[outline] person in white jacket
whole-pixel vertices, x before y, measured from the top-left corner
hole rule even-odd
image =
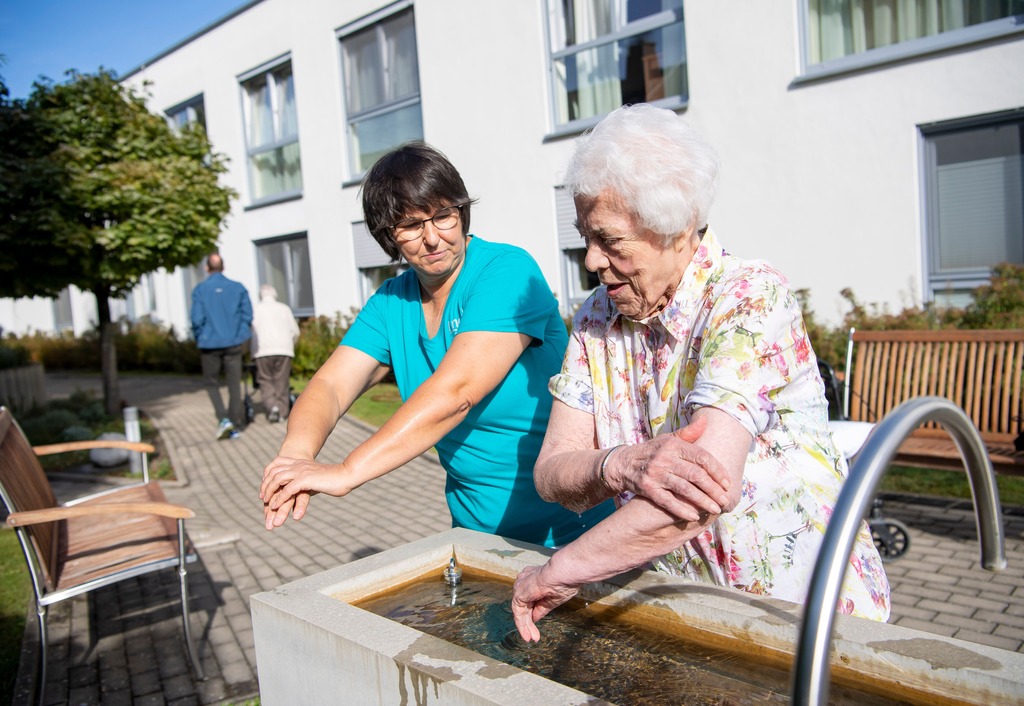
[[[260,301],[254,309],[252,325],[251,353],[256,365],[257,382],[268,421],[274,423],[287,418],[289,410],[289,383],[295,343],[299,335],[299,330],[293,313],[287,304],[278,301],[276,289],[271,285],[265,284],[260,287]]]

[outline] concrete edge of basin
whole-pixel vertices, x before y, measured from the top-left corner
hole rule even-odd
[[[388,703],[389,698],[406,696],[436,694],[437,703],[471,703],[449,693],[452,687],[487,703],[596,703],[593,698],[547,679],[518,670],[347,604],[443,568],[453,554],[464,568],[513,579],[524,566],[543,563],[552,551],[537,546],[462,529],[453,529],[254,595],[251,599],[261,695],[267,683],[265,704],[279,703],[270,684],[288,676],[274,665],[283,657],[323,662],[320,671],[336,671],[340,660],[353,661],[353,643],[359,643],[360,661],[367,662],[346,676],[350,684],[362,674],[378,673],[373,691],[359,695],[370,703]],[[1024,655],[1004,650],[868,620],[837,615],[831,660],[834,684],[862,685],[864,673],[880,681],[879,693],[889,693],[892,688],[928,693],[930,704],[952,699],[964,703],[1024,703]],[[600,610],[610,610],[629,618],[649,612],[675,614],[687,627],[727,641],[741,641],[772,661],[791,661],[801,614],[800,605],[639,570],[585,588],[580,595]],[[283,654],[280,634],[294,628],[297,621],[310,645],[291,644]],[[349,645],[333,658],[324,655],[338,652],[339,639]],[[323,679],[305,679],[315,696],[315,684]]]

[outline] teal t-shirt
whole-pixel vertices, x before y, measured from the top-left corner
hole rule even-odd
[[[447,472],[446,497],[454,525],[548,546],[567,544],[615,510],[610,500],[580,515],[540,498],[533,483],[533,469],[548,422],[552,400],[547,388],[549,378],[559,372],[568,337],[553,295],[535,261],[524,249],[469,236],[465,260],[447,300],[438,332],[432,339],[427,336],[418,280],[411,270],[385,282],[361,310],[341,344],[360,350],[393,369],[402,399],[406,400],[437,368],[458,333],[476,331],[525,333],[534,339],[499,386],[470,411],[466,419],[435,445],[441,463]]]

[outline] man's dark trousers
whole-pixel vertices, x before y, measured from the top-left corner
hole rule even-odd
[[[202,370],[204,381],[218,420],[229,418],[237,430],[244,429],[246,421],[243,406],[241,391],[242,359],[243,346],[239,344],[228,348],[212,349],[201,349],[200,353]],[[219,386],[219,375],[223,371],[229,393],[228,410],[225,409]]]

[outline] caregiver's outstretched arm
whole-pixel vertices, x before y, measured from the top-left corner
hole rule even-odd
[[[268,530],[282,525],[290,513],[296,521],[304,515],[311,495],[320,492],[342,497],[366,482],[398,468],[427,450],[462,421],[471,409],[503,380],[532,339],[524,334],[500,332],[466,332],[456,336],[437,369],[376,433],[353,450],[345,460],[337,464],[319,463],[314,459],[339,418],[359,395],[382,378],[388,369],[361,351],[340,346],[313,380],[324,372],[308,407],[299,407],[310,390],[303,392],[289,420],[288,434],[277,457],[265,468],[260,494],[265,506],[265,525]]]

